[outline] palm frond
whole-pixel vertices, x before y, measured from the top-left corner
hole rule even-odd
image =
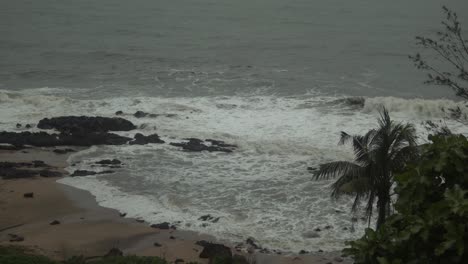
[[[360,166],[352,162],[346,161],[335,161],[337,162],[333,162],[322,164],[320,165],[318,171],[314,174],[314,178],[316,179],[320,179],[324,178],[326,179],[340,175],[352,173],[352,171],[361,168]]]

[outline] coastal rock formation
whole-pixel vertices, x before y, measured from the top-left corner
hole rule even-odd
[[[68,148],[64,149],[54,149],[53,152],[57,154],[65,154],[71,152],[75,152],[75,150]]]
[[[13,132],[0,132],[0,143],[6,143],[15,146],[21,146],[28,145],[42,147],[65,146],[82,146],[105,145],[123,145],[132,139],[125,137],[110,133],[104,132],[80,133],[73,133],[49,134],[45,132],[34,132],[36,133],[26,132],[17,133]]]
[[[108,170],[99,172],[84,170],[76,170],[69,176],[73,177],[90,176],[100,174],[107,174],[114,173],[114,171]]]
[[[28,163],[26,162],[17,162],[19,163],[11,162],[0,162],[0,176],[4,179],[8,179],[29,178],[33,177],[38,176],[39,172],[33,169],[38,167],[42,164],[43,164],[42,167],[47,167],[44,163],[41,163],[38,161],[35,162]]]
[[[202,246],[204,248],[203,249],[199,256],[201,258],[206,258],[212,260],[216,258],[218,259],[222,259],[231,260],[232,258],[232,253],[229,247],[227,247],[221,244],[217,244],[209,242],[202,240],[203,241],[199,241],[195,244]]]
[[[104,165],[120,165],[122,162],[120,160],[116,159],[111,159],[113,160],[108,159],[104,159],[106,160],[102,160],[95,163],[97,164]]]
[[[121,118],[96,117],[80,116],[63,116],[61,117],[47,118],[40,120],[38,124],[38,128],[43,129],[55,129],[61,132],[97,132],[120,131],[129,131],[137,128],[136,126],[128,120]]]
[[[146,136],[140,133],[137,133],[136,135],[135,133],[134,140],[128,143],[131,145],[144,145],[150,143],[154,143],[159,144],[166,143],[162,140],[161,140],[157,134],[153,134]]]
[[[208,139],[204,141],[200,139],[194,138],[187,138],[188,142],[175,143],[173,142],[169,144],[174,146],[181,147],[182,147],[183,150],[195,152],[207,151],[212,152],[224,152],[228,153],[232,152],[235,147],[237,146],[228,144],[222,141]]]

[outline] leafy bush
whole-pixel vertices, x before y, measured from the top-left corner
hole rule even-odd
[[[398,213],[390,217],[377,231],[368,228],[365,234],[361,239],[348,243],[351,247],[344,250],[344,253],[353,257],[356,264],[393,264],[468,263],[468,142],[466,138],[461,136],[434,136],[429,138],[434,142],[425,146],[421,159],[414,164],[407,166],[403,173],[395,177],[397,185],[395,191],[398,197],[395,207]]]
[[[0,246],[0,263],[3,264],[56,264],[55,262],[43,256],[37,255],[32,254],[31,252],[26,249],[22,247],[10,246]]]

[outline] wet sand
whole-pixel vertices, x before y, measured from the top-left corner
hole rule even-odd
[[[134,219],[121,217],[118,211],[99,206],[93,197],[89,192],[55,182],[59,178],[48,178],[36,177],[34,178],[5,180],[0,178],[0,231],[0,244],[15,244],[33,248],[38,252],[58,260],[76,255],[93,256],[101,256],[107,253],[111,248],[116,247],[128,254],[163,257],[170,261],[181,258],[185,261],[196,261],[200,263],[209,263],[206,259],[199,258],[202,247],[195,244],[199,240],[218,242],[215,238],[206,235],[184,230],[163,230],[151,228],[149,223],[139,223]],[[238,252],[232,247],[233,254],[243,254],[250,260],[255,260],[257,264],[316,263],[350,263],[345,260],[340,259],[336,253],[322,253],[299,255],[284,255]],[[40,160],[62,171],[67,165],[66,160],[70,154],[54,154],[51,149],[39,149],[35,148],[22,151],[12,151],[0,150],[0,161],[23,162],[35,160]],[[23,242],[9,242],[9,234],[15,234],[25,237]],[[23,193],[34,192],[34,198],[24,198]],[[60,221],[58,225],[49,225],[54,220]]]

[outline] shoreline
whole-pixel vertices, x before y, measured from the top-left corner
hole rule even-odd
[[[117,210],[100,206],[93,195],[88,191],[57,182],[60,178],[51,178],[33,177],[35,178],[0,180],[0,209],[5,217],[0,218],[0,229],[20,224],[22,226],[14,227],[0,231],[0,245],[20,245],[30,247],[42,254],[58,260],[70,257],[74,255],[97,256],[106,254],[111,248],[116,247],[126,254],[144,256],[156,256],[166,258],[169,262],[180,258],[187,262],[194,261],[201,263],[208,263],[208,259],[202,259],[198,257],[203,247],[196,244],[197,241],[204,240],[229,246],[233,254],[243,255],[249,260],[254,260],[258,263],[282,264],[291,263],[348,263],[335,252],[330,252],[303,254],[287,254],[282,255],[270,253],[248,252],[240,252],[231,244],[208,235],[186,230],[165,230],[149,227],[151,223],[139,222],[135,219],[122,217]],[[23,162],[34,160],[41,160],[63,172],[67,165],[67,160],[71,153],[63,154],[53,153],[51,148],[30,148],[25,151],[11,150],[0,150],[0,161]],[[8,242],[8,234],[17,234],[25,237],[23,242]],[[22,197],[25,192],[34,192],[34,198],[29,199]],[[56,225],[49,224],[56,220],[61,223]]]

